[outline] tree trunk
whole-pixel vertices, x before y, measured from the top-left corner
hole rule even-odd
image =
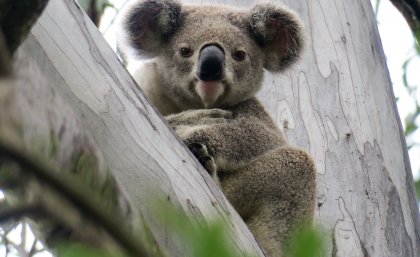
[[[264,85],[259,97],[278,125],[283,128],[290,143],[309,150],[316,160],[318,169],[317,190],[318,205],[315,218],[333,235],[329,249],[329,255],[340,257],[349,256],[402,256],[420,256],[420,234],[419,211],[416,201],[412,175],[405,142],[388,72],[370,0],[351,1],[337,0],[306,1],[302,0],[288,1],[279,1],[297,12],[303,18],[308,34],[308,50],[297,67],[282,74],[266,74]],[[213,0],[209,1],[187,0],[188,3],[226,3],[238,6],[248,6],[257,1]]]
[[[159,201],[168,201],[180,207],[188,214],[200,221],[209,221],[217,217],[225,220],[233,247],[243,253],[248,252],[257,256],[263,255],[258,245],[250,232],[207,173],[184,145],[178,140],[162,118],[144,97],[95,26],[77,5],[72,0],[50,2],[42,16],[32,30],[31,34],[19,50],[16,67],[26,71],[18,73],[23,77],[29,70],[22,65],[23,59],[39,69],[54,89],[53,101],[41,98],[30,101],[41,101],[44,108],[57,110],[57,106],[49,103],[57,102],[56,98],[61,99],[71,106],[77,116],[84,121],[84,125],[91,131],[97,144],[102,151],[112,173],[118,180],[135,209],[139,210],[161,246],[174,256],[185,256],[185,246],[169,235],[171,228],[163,227],[157,218],[153,206]],[[52,117],[45,117],[46,125],[56,127],[57,119],[67,119],[66,112],[62,111],[62,116],[56,114]],[[72,141],[76,144],[82,144],[84,139]],[[27,95],[35,94],[34,89]],[[33,113],[25,114],[37,117]],[[25,130],[34,130],[28,126]]]
[[[315,218],[333,235],[327,248],[329,256],[372,256],[413,257],[420,256],[420,229],[418,208],[416,204],[412,177],[405,144],[372,8],[368,0],[352,1],[310,1],[283,1],[302,16],[307,29],[309,46],[299,65],[283,74],[266,74],[263,90],[258,95],[272,116],[284,130],[291,144],[308,149],[316,159],[318,171],[318,203]],[[238,216],[199,164],[166,126],[162,118],[149,104],[95,28],[72,1],[55,1],[50,2],[45,12],[20,50],[21,60],[26,59],[38,67],[57,92],[73,109],[93,135],[113,173],[131,201],[133,207],[141,212],[157,237],[159,243],[175,256],[183,256],[184,247],[168,235],[167,228],[160,227],[150,210],[152,204],[151,195],[178,204],[187,213],[206,220],[219,215],[226,219],[232,242],[238,249],[262,256],[260,249]],[[247,7],[255,1],[211,1]]]
[[[263,90],[259,95],[266,107],[284,130],[290,143],[308,149],[315,158],[318,170],[317,189],[318,206],[316,212],[316,218],[333,236],[329,251],[332,251],[332,256],[402,256],[420,256],[420,235],[419,212],[414,191],[412,174],[399,118],[372,7],[369,0],[353,1],[284,1],[291,8],[298,11],[303,18],[308,32],[309,48],[300,65],[291,71],[280,75],[267,74]]]

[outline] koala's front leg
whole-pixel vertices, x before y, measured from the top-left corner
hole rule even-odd
[[[196,133],[200,134],[214,126],[219,124],[226,124],[233,121],[233,115],[231,111],[219,109],[202,109],[198,110],[192,110],[186,111],[176,114],[165,116],[168,122],[182,140],[186,143],[188,147],[217,183],[220,183],[216,174],[217,169],[214,157],[210,155],[205,142],[200,138],[191,137],[192,134]]]
[[[258,241],[270,257],[278,257],[283,256],[294,231],[301,226],[310,226],[313,218],[315,206],[316,178],[315,162],[305,151],[289,146],[283,146],[269,151],[255,159],[250,163],[232,176],[226,177],[221,183],[224,193],[244,220]]]
[[[198,143],[205,146],[209,156],[213,157],[219,171],[226,175],[229,173],[234,172],[245,166],[254,159],[268,151],[276,147],[283,145],[284,141],[280,133],[272,129],[262,122],[256,119],[248,118],[236,118],[230,121],[211,124],[192,126],[179,126],[175,128],[176,132],[187,146],[191,144]]]
[[[206,109],[190,110],[179,113],[166,116],[165,119],[170,123],[171,127],[175,129],[180,126],[189,126],[208,125],[212,125],[216,124],[227,123],[228,121],[233,119],[233,115],[232,111],[220,109],[214,108],[216,109]]]
[[[192,143],[187,146],[190,150],[203,166],[207,171],[216,183],[220,185],[220,181],[217,175],[217,167],[214,158],[210,156],[206,147],[206,146],[200,143]]]

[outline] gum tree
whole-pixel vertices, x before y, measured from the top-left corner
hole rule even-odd
[[[56,0],[50,2],[45,11],[17,51],[7,43],[2,45],[2,75],[0,91],[0,157],[1,187],[7,194],[9,214],[36,218],[36,228],[53,248],[62,236],[57,231],[71,231],[77,239],[111,252],[127,251],[134,256],[163,256],[185,256],[188,249],[170,230],[168,226],[160,223],[152,209],[156,202],[169,202],[179,207],[194,220],[209,222],[215,217],[223,219],[229,235],[229,243],[240,252],[264,256],[251,234],[211,179],[145,98],[95,27],[77,4],[71,0]],[[307,149],[314,157],[318,166],[316,220],[328,231],[329,241],[326,251],[328,256],[418,256],[420,252],[420,226],[411,173],[407,152],[370,1],[309,1],[297,0],[283,2],[300,14],[307,28],[308,48],[299,65],[284,74],[266,74],[264,87],[259,96],[280,127],[284,129],[290,143]],[[3,33],[6,43],[11,37],[4,31],[4,24],[17,15],[15,9],[0,8]],[[209,2],[247,6],[255,1],[214,1]],[[15,45],[21,43],[27,32],[21,32]],[[36,19],[32,18],[18,28],[26,28]],[[12,6],[15,1],[2,1],[2,5]],[[9,66],[13,54],[13,70]],[[18,10],[26,10],[23,4]]]

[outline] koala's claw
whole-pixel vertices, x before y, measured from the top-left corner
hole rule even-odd
[[[198,143],[192,143],[188,145],[189,149],[209,173],[209,174],[213,176],[216,172],[217,168],[213,157],[209,156],[208,151],[205,145]]]
[[[201,163],[211,176],[213,176],[216,174],[217,168],[215,163],[214,158],[208,155],[206,155],[198,158],[199,162]]]
[[[193,154],[198,158],[208,155],[208,152],[206,146],[202,144],[198,143],[192,143],[188,145],[188,147]]]

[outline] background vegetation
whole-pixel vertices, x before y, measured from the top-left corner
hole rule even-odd
[[[419,1],[401,0],[389,0],[395,5],[405,18],[412,32],[413,38],[412,50],[400,67],[402,74],[400,78],[406,94],[409,98],[409,103],[405,102],[407,98],[403,100],[398,96],[396,100],[399,107],[407,104],[411,106],[407,113],[401,114],[405,134],[407,141],[407,148],[411,152],[415,149],[420,149],[420,85],[410,80],[410,76],[419,76],[413,73],[409,66],[420,57],[420,5]],[[205,226],[193,222],[187,217],[171,206],[160,206],[161,210],[157,210],[157,215],[164,213],[168,216],[162,218],[162,221],[168,222],[174,233],[184,240],[186,245],[190,245],[190,250],[193,256],[208,257],[218,256],[231,257],[239,256],[239,254],[231,251],[223,236],[225,231],[221,222],[216,221]],[[0,255],[28,257],[37,256],[47,256],[51,255],[31,233],[25,220],[17,219],[6,220],[0,217],[2,224],[0,231]],[[77,0],[86,11],[93,21],[104,33],[110,30],[120,7],[129,1],[118,1],[118,7],[109,0]],[[296,232],[294,239],[290,244],[291,246],[289,252],[290,257],[311,257],[322,256],[322,251],[324,238],[318,229],[305,229]],[[101,252],[78,245],[63,245],[57,253],[58,256],[70,257],[75,256],[108,256]],[[372,0],[377,14],[381,12],[381,4],[385,1],[379,0]],[[110,17],[105,25],[100,23],[104,13],[109,13]],[[415,183],[418,200],[420,198],[420,177]],[[7,203],[1,200],[0,209],[7,208]],[[420,174],[420,169],[412,171]],[[393,78],[393,82],[396,84],[397,78]]]

